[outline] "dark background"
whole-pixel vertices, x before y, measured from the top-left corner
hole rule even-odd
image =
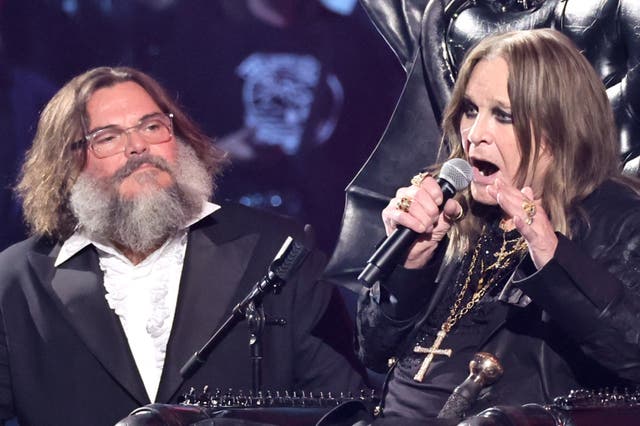
[[[25,237],[19,207],[9,189],[15,182],[18,167],[31,142],[41,107],[68,79],[90,68],[103,65],[131,65],[151,74],[163,83],[210,136],[231,155],[232,165],[221,179],[215,201],[231,200],[293,216],[314,226],[319,245],[330,255],[338,235],[344,202],[344,189],[373,150],[389,118],[404,81],[402,69],[359,5],[349,0],[334,2],[309,0],[0,0],[0,177],[2,182],[0,249]],[[330,6],[336,2],[344,11]]]

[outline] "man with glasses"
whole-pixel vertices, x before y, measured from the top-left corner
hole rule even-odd
[[[34,236],[0,253],[0,419],[17,416],[21,425],[111,425],[137,407],[152,402],[173,403],[191,388],[252,389],[249,332],[244,324],[235,327],[216,348],[202,368],[185,381],[178,370],[201,347],[239,301],[264,274],[288,234],[298,238],[304,233],[291,221],[238,206],[222,206],[208,202],[226,158],[150,77],[134,69],[101,67],[74,78],[56,94],[42,112],[33,146],[27,156],[17,190],[23,201],[24,214]],[[323,256],[314,250],[279,295],[267,295],[262,302],[268,319],[263,334],[263,389],[353,392],[361,387],[361,374],[351,352],[350,321],[334,287],[316,280],[324,265]]]

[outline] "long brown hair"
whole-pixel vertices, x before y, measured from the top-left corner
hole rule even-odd
[[[511,32],[491,36],[478,43],[467,55],[461,68],[449,103],[443,115],[443,145],[450,153],[449,158],[465,157],[460,127],[465,91],[474,68],[483,58],[502,57],[509,66],[508,89],[514,128],[522,159],[516,178],[516,185],[523,186],[531,165],[535,167],[543,145],[553,158],[543,182],[542,203],[556,230],[571,237],[570,220],[576,212],[572,208],[606,179],[620,177],[619,145],[613,113],[603,85],[593,68],[570,40],[560,32],[550,29],[537,29]],[[480,215],[469,215],[451,231],[451,244],[449,253],[463,253],[480,232],[485,218]],[[468,190],[461,199],[467,208],[475,208]]]
[[[67,238],[78,224],[69,206],[70,191],[86,160],[86,149],[73,149],[74,143],[84,137],[88,124],[86,105],[91,96],[99,89],[130,81],[140,84],[164,112],[173,113],[174,134],[180,141],[192,147],[211,175],[212,181],[220,173],[227,160],[223,152],[215,147],[212,142],[178,106],[156,80],[142,72],[128,67],[98,67],[90,70],[74,78],[58,91],[42,111],[33,144],[27,154],[16,189],[17,194],[22,200],[24,217],[32,233],[59,239]]]

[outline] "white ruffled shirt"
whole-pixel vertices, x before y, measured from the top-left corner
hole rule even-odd
[[[150,400],[155,402],[164,363],[167,343],[170,335],[176,306],[181,276],[187,244],[188,228],[195,223],[217,210],[220,206],[206,202],[200,214],[139,264],[135,265],[114,247],[90,239],[79,230],[64,242],[55,262],[56,268],[91,243],[97,248],[100,268],[104,274],[105,297],[109,306],[119,317],[135,361]]]

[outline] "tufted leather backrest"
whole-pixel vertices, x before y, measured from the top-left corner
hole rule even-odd
[[[591,63],[603,81],[612,104],[619,129],[621,146],[621,159],[626,163],[626,172],[638,174],[638,165],[640,154],[640,50],[640,2],[636,0],[452,0],[445,2],[436,0],[430,2],[425,11],[421,32],[421,45],[426,48],[422,59],[433,93],[434,111],[438,117],[447,101],[459,66],[470,47],[488,34],[510,30],[550,27],[555,28],[570,37]],[[436,55],[426,53],[434,46],[443,46]]]

